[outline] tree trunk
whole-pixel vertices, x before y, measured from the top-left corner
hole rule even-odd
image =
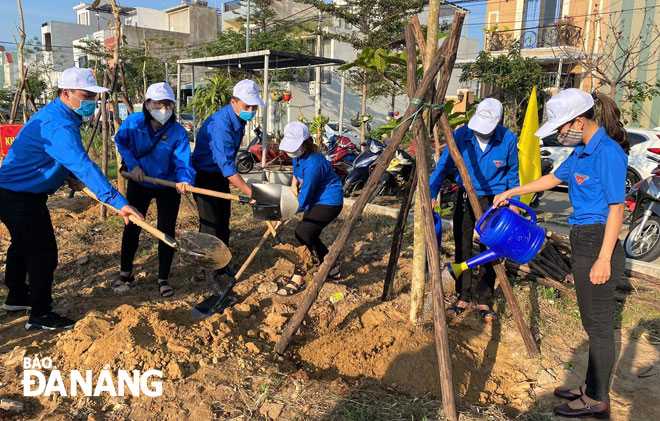
[[[103,174],[107,179],[108,165],[108,139],[109,133],[107,109],[107,93],[102,93],[101,110],[100,114],[102,134],[102,146],[101,169]],[[103,86],[107,88],[108,82],[108,73],[107,69],[104,73]],[[104,221],[107,215],[106,212],[106,206],[101,206],[101,217]]]
[[[22,9],[21,0],[17,0],[17,5],[19,14],[20,24],[20,28],[18,28],[20,37],[20,42],[18,46],[18,52],[19,68],[21,71],[21,78],[22,76],[21,85],[22,86],[21,93],[21,102],[23,106],[22,114],[24,123],[28,122],[27,121],[27,99],[24,86],[25,82],[26,75],[24,71],[24,48],[26,36],[24,29],[24,21]]]
[[[146,28],[143,32],[144,40],[144,60],[142,68],[143,90],[145,100],[146,98],[146,94],[148,86],[148,82],[146,74],[146,68],[148,55],[149,51],[149,47],[146,36]]]
[[[116,89],[118,76],[118,71],[120,64],[119,58],[121,34],[121,23],[119,15],[121,8],[117,5],[115,0],[111,0],[113,19],[114,17],[115,31],[114,35],[115,43],[113,53],[114,67],[112,87],[113,85],[112,94],[114,130],[115,134],[121,125],[121,121],[119,117],[119,109]],[[121,159],[115,144],[115,150],[117,169],[117,190],[124,196],[126,196],[126,186],[124,180],[119,171]],[[146,45],[146,38],[145,40],[145,47]]]
[[[410,320],[414,323],[418,322],[424,303],[424,290],[426,263],[426,246],[423,223],[422,204],[420,197],[418,188],[415,198],[414,217],[414,239],[412,273]],[[425,72],[433,59],[437,50],[438,40],[439,4],[439,0],[430,0],[429,5],[429,15],[427,25],[427,35],[425,52],[420,47],[420,53],[424,55],[423,66]],[[416,136],[415,141],[416,145],[424,140]],[[427,124],[429,121],[428,112],[426,112],[426,116]],[[428,158],[424,155],[423,159],[428,162]]]
[[[362,118],[363,119],[367,109],[367,92],[368,88],[367,81],[367,74],[363,70],[362,87],[362,109],[361,107]],[[361,125],[361,142],[364,144],[366,140],[366,124],[362,119]],[[362,146],[362,150],[364,150],[366,146]]]

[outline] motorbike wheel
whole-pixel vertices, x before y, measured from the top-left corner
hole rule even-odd
[[[239,174],[246,174],[253,170],[253,166],[254,168],[254,163],[251,157],[246,157],[241,159],[236,162],[236,168]]]
[[[358,183],[359,182],[351,181],[346,180],[344,185],[343,188],[344,197],[350,197],[353,193]]]
[[[638,222],[629,232],[624,242],[624,249],[627,257],[644,261],[649,262],[656,260],[660,255],[660,218],[652,214],[643,228]],[[632,240],[634,235],[641,230],[639,238],[635,241]]]
[[[376,188],[372,193],[367,203],[372,203],[375,198],[384,194],[387,188],[388,184],[387,174],[385,174],[379,183]]]

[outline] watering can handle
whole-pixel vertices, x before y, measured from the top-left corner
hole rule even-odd
[[[530,219],[532,223],[537,224],[537,218],[535,213],[532,208],[525,204],[517,200],[513,199],[508,199],[510,204],[518,207],[523,209],[530,215]],[[482,235],[481,227],[491,213],[496,209],[490,206],[482,216],[479,220],[475,226],[475,229],[480,236]]]

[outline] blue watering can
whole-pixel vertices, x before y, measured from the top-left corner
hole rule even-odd
[[[537,224],[537,218],[534,212],[530,207],[519,201],[509,198],[510,203],[523,209],[531,216],[529,220],[505,207],[495,209],[491,206],[482,216],[474,228],[480,236],[481,242],[490,249],[462,263],[447,263],[446,268],[455,280],[465,270],[484,264],[499,258],[507,258],[519,264],[527,263],[535,256],[542,246],[545,238],[545,230]]]

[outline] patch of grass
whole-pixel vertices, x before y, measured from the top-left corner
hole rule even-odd
[[[327,420],[358,421],[403,420],[437,420],[441,405],[440,401],[414,399],[410,399],[403,396],[379,392],[359,390],[345,398],[338,401],[333,410],[322,419]]]

